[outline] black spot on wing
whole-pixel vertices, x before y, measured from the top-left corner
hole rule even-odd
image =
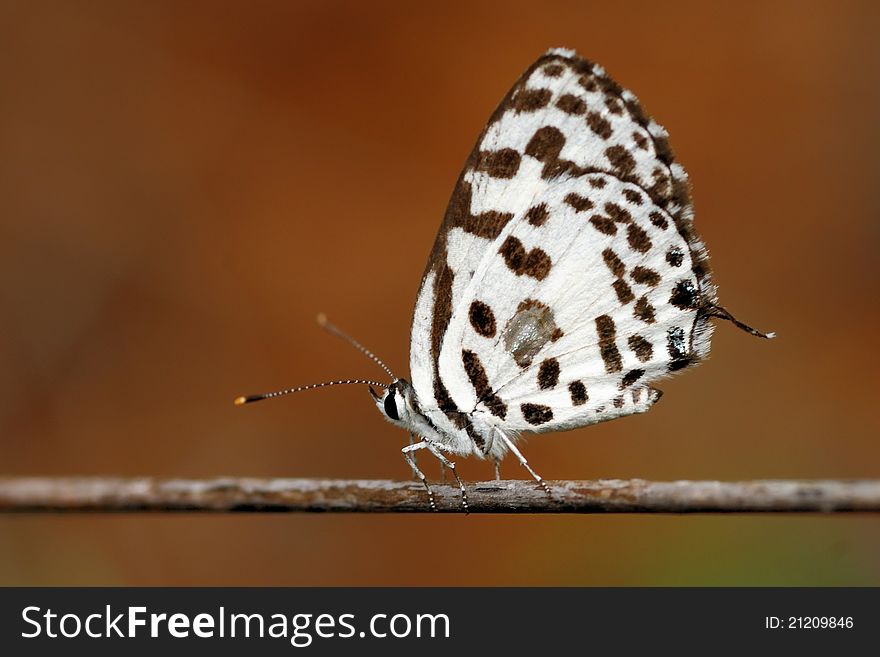
[[[544,390],[554,388],[558,383],[560,372],[560,366],[558,360],[554,358],[547,358],[540,365],[537,379],[539,387]]]
[[[497,328],[494,313],[486,303],[476,300],[471,303],[469,310],[469,319],[472,327],[477,334],[487,338],[491,338],[495,336]]]
[[[534,278],[539,281],[544,279],[550,272],[552,265],[551,259],[544,251],[536,246],[527,252],[520,240],[509,234],[499,251],[509,269],[519,276],[524,275]]]
[[[641,369],[635,369],[626,373],[622,379],[620,385],[621,388],[626,388],[632,385],[636,382],[645,374],[645,370]]]
[[[677,247],[673,247],[668,250],[666,254],[666,260],[671,266],[675,267],[679,267],[682,265],[684,257],[683,251]]]
[[[642,296],[636,303],[634,309],[634,316],[647,324],[651,324],[656,321],[655,314],[655,310],[648,300],[646,296]]]
[[[688,349],[684,330],[680,327],[671,327],[667,333],[667,348],[670,359],[668,369],[671,371],[676,371],[688,366],[692,361]]]
[[[636,266],[631,273],[632,278],[636,283],[653,287],[659,284],[661,278],[659,273],[650,268],[642,266]]]
[[[530,425],[540,425],[549,422],[553,419],[553,413],[551,408],[543,405],[528,403],[523,403],[520,408],[524,418]]]
[[[692,310],[698,308],[699,304],[699,294],[692,281],[688,279],[677,282],[669,299],[669,303],[683,310]]]
[[[568,387],[572,403],[575,406],[583,405],[589,399],[585,385],[580,381],[571,382]]]
[[[506,148],[496,151],[488,151],[480,152],[475,165],[475,169],[486,173],[493,178],[509,179],[515,176],[520,166],[521,156],[517,150],[510,148]]]
[[[640,362],[646,362],[652,358],[653,354],[653,348],[650,342],[640,335],[631,335],[628,339],[628,345]]]
[[[525,216],[531,225],[538,227],[542,226],[546,222],[549,217],[549,213],[546,204],[542,203],[529,209]]]

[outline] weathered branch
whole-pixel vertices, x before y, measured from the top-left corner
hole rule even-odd
[[[0,477],[0,513],[62,512],[429,512],[425,490],[419,483],[378,480],[338,480],[223,478],[205,480],[87,477],[72,478]],[[654,482],[637,480],[547,481],[553,493],[551,498],[531,481],[517,480],[478,482],[467,484],[469,508],[472,513],[635,513],[880,512],[880,480],[844,481],[759,481],[737,482],[699,481]],[[462,512],[461,497],[456,486],[433,485],[438,509],[444,512]]]

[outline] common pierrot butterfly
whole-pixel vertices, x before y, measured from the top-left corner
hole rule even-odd
[[[320,323],[367,354],[392,377],[391,383],[358,380],[336,381],[236,399],[239,404],[327,385],[366,383],[382,416],[412,435],[403,456],[427,489],[430,507],[436,509],[433,493],[413,454],[426,449],[455,474],[467,510],[467,492],[448,454],[500,460],[510,451],[549,494],[550,490],[515,445],[521,433],[568,430],[648,410],[662,396],[654,381],[699,363],[709,352],[713,318],[727,319],[754,336],[773,338],[741,323],[718,304],[705,247],[694,230],[687,174],[674,159],[665,130],[644,112],[635,96],[608,77],[602,68],[565,49],[551,49],[528,68],[493,113],[461,173],[433,247],[417,297],[411,329],[410,380],[395,376],[377,357],[322,318]]]

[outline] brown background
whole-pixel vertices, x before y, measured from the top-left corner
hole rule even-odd
[[[705,3],[562,2],[425,4],[314,2],[107,2],[3,2],[0,17],[0,452],[4,474],[230,475],[407,478],[399,451],[407,437],[380,419],[363,387],[327,390],[240,410],[230,403],[237,394],[348,376],[382,376],[380,371],[313,323],[321,310],[403,372],[407,369],[409,319],[425,258],[462,162],[495,104],[525,67],[548,47],[565,45],[602,64],[666,127],[694,185],[698,227],[710,248],[723,302],[744,320],[781,335],[771,344],[719,325],[709,362],[661,386],[667,394],[651,414],[531,440],[524,450],[547,478],[640,477],[651,478],[880,477],[876,390],[878,359],[878,116],[880,112],[880,16],[875,2]],[[395,517],[255,516],[0,517],[0,584],[472,584],[880,584],[880,524],[872,517]],[[460,468],[471,481],[491,475],[489,466],[471,458]]]

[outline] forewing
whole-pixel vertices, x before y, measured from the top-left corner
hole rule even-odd
[[[645,386],[650,380],[699,360],[708,350],[708,324],[699,309],[715,300],[704,250],[692,229],[686,174],[672,159],[664,130],[644,114],[634,96],[606,77],[602,69],[566,51],[553,50],[530,67],[494,113],[462,173],[436,241],[417,302],[412,335],[411,366],[417,393],[447,412],[482,413],[507,430],[557,430],[647,409],[657,395]]]

